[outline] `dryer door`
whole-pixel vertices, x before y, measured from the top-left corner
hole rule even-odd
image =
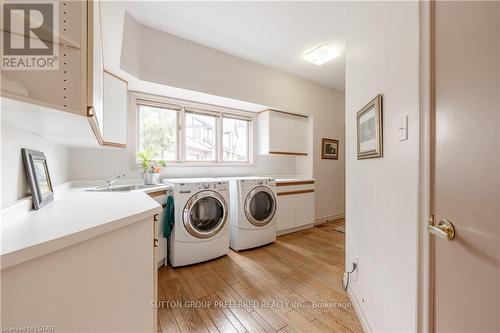
[[[226,201],[219,193],[208,190],[199,192],[192,196],[187,202],[184,208],[183,215],[183,223],[187,231],[193,236],[197,238],[208,238],[216,236],[221,231],[225,225],[227,220],[227,212],[228,210]]]
[[[255,226],[259,227],[263,227],[268,225],[273,219],[275,215],[276,211],[276,198],[272,190],[268,187],[262,186],[258,186],[250,191],[246,198],[244,207],[246,216],[249,222]]]

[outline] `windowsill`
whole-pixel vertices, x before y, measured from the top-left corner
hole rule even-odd
[[[253,167],[255,164],[252,162],[225,162],[221,163],[215,162],[202,162],[204,161],[197,162],[191,161],[187,162],[171,161],[166,161],[166,168],[173,167]],[[140,168],[140,163],[136,163],[138,168]]]

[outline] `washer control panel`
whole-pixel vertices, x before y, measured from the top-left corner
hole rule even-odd
[[[188,183],[180,183],[178,184],[181,191],[186,190],[194,191],[205,190],[226,191],[227,191],[229,186],[227,181],[216,181],[214,182],[210,182]]]

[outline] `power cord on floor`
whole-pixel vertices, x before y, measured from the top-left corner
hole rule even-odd
[[[344,287],[344,280],[342,280],[342,283],[345,291],[347,291],[349,284],[350,278],[350,274],[352,274],[357,268],[357,263],[353,262],[353,267],[351,271],[345,273],[346,275],[346,283]]]

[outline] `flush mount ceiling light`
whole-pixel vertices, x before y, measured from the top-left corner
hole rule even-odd
[[[307,53],[304,57],[305,60],[310,62],[319,66],[341,55],[341,53],[339,49],[324,44]]]

